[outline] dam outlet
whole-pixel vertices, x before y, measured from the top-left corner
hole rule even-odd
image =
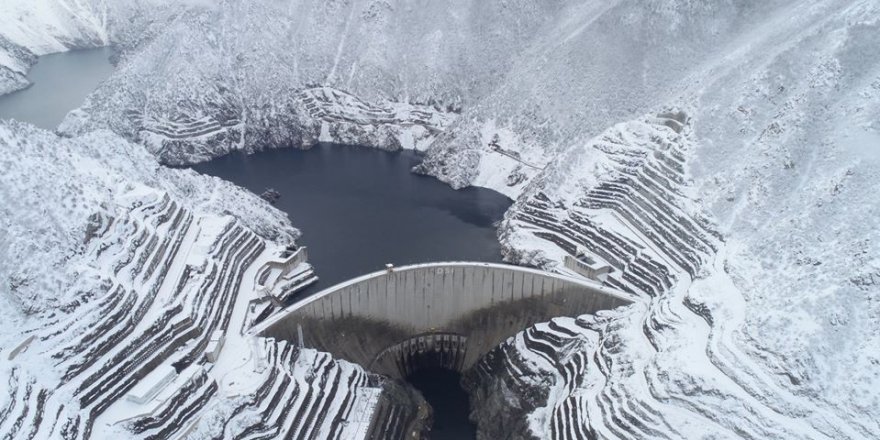
[[[286,341],[330,353],[336,358],[359,364],[368,370],[415,386],[435,408],[433,438],[462,438],[467,435],[467,397],[460,385],[461,375],[465,374],[487,354],[511,337],[532,326],[559,317],[574,317],[623,306],[633,302],[629,295],[590,281],[518,266],[477,262],[440,262],[399,267],[368,274],[328,288],[284,309],[251,329],[254,335]]]

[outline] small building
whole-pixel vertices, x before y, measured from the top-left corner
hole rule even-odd
[[[613,268],[606,264],[597,261],[593,258],[583,249],[579,248],[577,252],[577,256],[566,255],[564,261],[565,267],[583,276],[600,282],[604,282],[608,274],[612,272]]]
[[[215,330],[212,334],[206,349],[205,353],[208,361],[213,363],[217,361],[221,350],[225,341],[224,331],[220,330]]]
[[[137,404],[145,404],[152,400],[158,393],[177,377],[177,373],[174,367],[170,365],[161,365],[136,384],[126,395],[126,399]]]

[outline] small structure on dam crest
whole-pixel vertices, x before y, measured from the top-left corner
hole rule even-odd
[[[573,317],[629,304],[633,299],[625,293],[612,290],[593,282],[517,266],[486,263],[453,262],[403,266],[366,275],[329,288],[302,302],[292,305],[253,329],[258,335],[289,341],[330,353],[338,358],[357,363],[375,372],[401,378],[424,366],[437,366],[464,372],[485,354],[511,336],[534,324],[563,316]]]

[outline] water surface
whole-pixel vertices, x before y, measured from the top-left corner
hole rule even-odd
[[[488,189],[470,188],[457,191],[434,178],[416,175],[409,170],[420,161],[419,154],[409,151],[390,153],[370,148],[322,144],[305,151],[287,148],[262,151],[251,155],[235,153],[192,167],[199,172],[224,178],[258,194],[272,187],[282,195],[275,206],[288,214],[294,224],[303,234],[299,243],[309,247],[309,259],[320,278],[319,285],[312,288],[310,292],[383,268],[386,263],[398,265],[437,261],[474,261],[501,262],[501,253],[493,223],[500,221],[511,202],[506,196]]]
[[[468,395],[460,386],[461,375],[456,372],[440,368],[420,370],[407,378],[408,382],[421,392],[424,398],[433,407],[433,423],[430,435],[431,440],[445,440],[476,439],[476,427],[468,418],[469,412]]]
[[[112,54],[112,48],[97,48],[99,49],[78,50],[41,56],[26,76],[32,84],[29,88],[0,96],[0,118],[17,120],[31,123],[42,128],[53,130],[59,125],[68,112],[79,107],[88,95],[104,80],[110,76],[114,68],[108,59]]]

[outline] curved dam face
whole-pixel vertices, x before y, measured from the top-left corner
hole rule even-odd
[[[632,303],[629,296],[588,281],[517,266],[499,264],[457,262],[412,265],[369,274],[329,288],[300,303],[294,304],[255,328],[254,332],[262,336],[285,340],[330,353],[335,357],[357,363],[377,373],[403,378],[422,367],[437,366],[461,372],[465,371],[484,355],[510,337],[534,324],[565,316],[573,317]]]

